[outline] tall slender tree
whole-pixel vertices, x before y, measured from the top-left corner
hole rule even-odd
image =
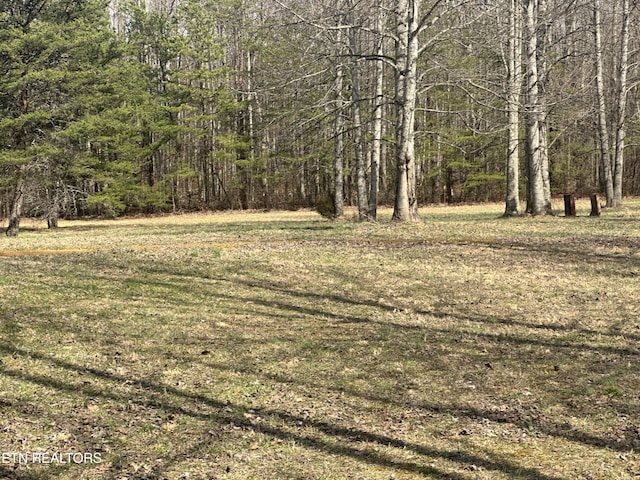
[[[393,219],[399,221],[414,221],[418,219],[418,203],[416,187],[415,128],[415,113],[417,98],[417,70],[420,53],[419,46],[419,35],[424,23],[420,16],[421,0],[397,0],[395,8],[395,39],[396,43],[395,60],[396,150],[396,189],[394,206]]]
[[[622,206],[624,157],[627,121],[628,74],[629,66],[630,17],[630,0],[622,0],[621,9],[621,16],[620,47],[616,91],[617,98],[616,113],[614,162],[613,165],[613,199],[612,206],[617,207]]]
[[[522,10],[519,0],[510,0],[509,11],[509,33],[507,59],[507,103],[508,125],[507,159],[506,172],[506,195],[505,216],[512,216],[520,214],[519,182],[520,142],[520,116],[522,81]]]
[[[606,203],[607,207],[613,206],[614,195],[612,170],[609,139],[610,135],[607,117],[607,110],[605,92],[604,63],[603,58],[602,29],[602,9],[601,0],[593,0],[593,20],[594,42],[594,53],[596,76],[596,95],[597,103],[599,144],[600,146],[600,155],[605,189]]]
[[[382,6],[379,4],[376,10],[375,30],[376,34],[375,43],[375,72],[373,106],[370,181],[369,204],[369,214],[374,221],[377,216],[377,211],[379,187],[379,180],[382,161],[383,133],[384,93],[384,38],[382,35],[385,17]]]
[[[334,216],[339,217],[344,216],[344,160],[345,150],[344,139],[345,121],[344,78],[344,65],[342,61],[342,54],[336,53],[334,92],[335,102],[334,112],[335,117],[334,124],[334,161],[333,165],[334,183],[333,191],[334,209]],[[337,30],[336,39],[336,48],[341,49],[341,41],[343,34],[343,30]]]
[[[362,108],[360,80],[361,74],[360,67],[362,55],[359,40],[359,29],[354,12],[355,6],[352,0],[350,0],[350,16],[349,40],[351,63],[350,67],[351,71],[351,86],[353,137],[356,177],[356,185],[358,212],[358,217],[360,221],[370,219],[369,211],[368,192],[366,180],[366,171],[362,117]]]
[[[535,215],[547,214],[551,212],[551,200],[549,191],[548,144],[546,122],[547,109],[544,100],[544,95],[541,91],[543,72],[539,71],[545,50],[540,46],[544,44],[545,39],[541,37],[540,21],[541,5],[542,0],[524,0],[526,33],[526,78],[526,130],[528,178],[527,201],[526,212]]]

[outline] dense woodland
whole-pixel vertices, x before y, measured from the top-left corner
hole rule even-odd
[[[377,204],[393,204],[395,220],[416,220],[419,204],[439,202],[505,201],[505,215],[550,213],[552,194],[601,192],[609,207],[620,206],[624,195],[640,195],[640,121],[637,90],[640,11],[631,0],[317,0],[0,0],[0,213],[9,220],[8,235],[17,235],[21,216],[42,216],[55,228],[59,217],[215,209],[259,209],[317,207],[330,216],[341,216],[345,205],[357,205],[360,219],[375,219]]]

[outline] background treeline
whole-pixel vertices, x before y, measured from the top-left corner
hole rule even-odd
[[[340,213],[343,204],[359,205],[362,218],[375,217],[375,205],[397,200],[399,176],[404,175],[399,144],[411,142],[413,169],[409,176],[410,202],[460,202],[504,200],[507,195],[507,160],[517,138],[516,195],[530,202],[537,149],[548,153],[548,191],[585,193],[601,191],[613,202],[613,190],[607,190],[607,174],[621,173],[619,189],[627,195],[640,195],[639,121],[637,88],[638,10],[629,0],[422,0],[321,0],[317,2],[283,0],[0,0],[0,210],[17,234],[20,215],[43,216],[54,227],[58,217],[204,209],[293,208],[319,205],[330,213]],[[401,62],[410,55],[414,36],[418,53],[411,135],[399,129],[407,119],[405,74],[412,72]],[[624,167],[616,170],[617,150],[623,153]],[[540,148],[530,141],[532,134],[543,138]]]

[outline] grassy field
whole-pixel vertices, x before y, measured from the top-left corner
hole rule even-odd
[[[640,202],[629,200],[625,208],[589,218],[587,203],[578,202],[578,218],[556,217],[501,219],[502,205],[423,208],[423,223],[408,226],[391,223],[388,209],[379,223],[331,222],[312,212],[235,213],[63,222],[57,231],[47,231],[40,222],[24,222],[20,237],[0,239],[0,479],[180,479],[203,480],[296,479],[527,479],[548,480],[631,479],[640,477]]]

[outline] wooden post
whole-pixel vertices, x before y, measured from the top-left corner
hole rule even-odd
[[[575,199],[573,194],[564,194],[564,196],[565,216],[568,217],[572,216],[575,217],[576,215]]]
[[[600,216],[601,214],[601,209],[597,194],[592,194],[590,195],[591,203],[591,211],[590,216]]]

